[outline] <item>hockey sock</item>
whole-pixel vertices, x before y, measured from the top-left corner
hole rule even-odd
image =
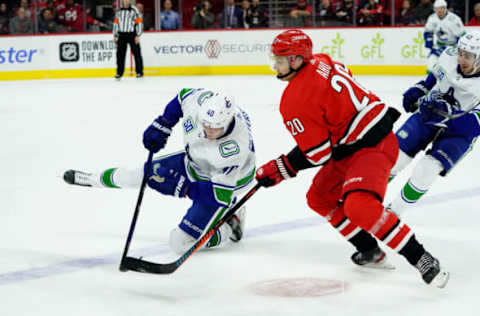
[[[425,252],[423,245],[419,243],[416,239],[415,235],[412,235],[408,241],[405,245],[398,253],[406,258],[409,263],[415,266],[421,257]]]
[[[129,170],[121,168],[112,168],[104,171],[100,174],[100,178],[101,182],[104,187],[115,188],[137,188],[141,185],[143,174],[143,170],[141,169]]]
[[[344,214],[342,207],[338,207],[333,210],[330,213],[326,218],[328,219],[330,223],[343,237],[355,247],[357,251],[361,252],[365,252],[376,248],[378,244],[376,239],[370,234],[356,225],[351,222],[349,218]]]
[[[345,200],[345,212],[350,219],[355,223],[372,234],[392,249],[396,251],[401,251],[414,234],[409,227],[400,221],[398,217],[388,209],[385,209],[378,199],[373,193],[365,191],[356,191],[348,194]]]
[[[413,158],[410,157],[402,151],[400,149],[399,154],[397,160],[394,166],[391,171],[391,173],[389,177],[389,182],[393,180],[412,160]]]
[[[414,204],[426,193],[443,169],[442,164],[436,159],[429,155],[427,155],[421,159],[415,168],[409,180],[401,190],[400,195],[391,203],[390,207],[395,213],[399,215],[404,212],[407,206]]]

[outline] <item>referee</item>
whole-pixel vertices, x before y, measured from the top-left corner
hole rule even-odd
[[[125,64],[125,58],[128,43],[135,59],[135,63],[136,77],[139,78],[143,77],[143,62],[139,43],[140,41],[140,36],[143,31],[143,22],[142,17],[137,8],[131,5],[130,0],[121,0],[121,9],[116,12],[113,27],[114,42],[117,46],[116,59],[117,57],[117,71],[115,77],[118,81],[123,76]]]

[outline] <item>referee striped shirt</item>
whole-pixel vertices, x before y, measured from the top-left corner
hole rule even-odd
[[[136,7],[131,5],[130,7],[126,8],[122,8],[116,12],[113,27],[113,33],[116,38],[119,33],[130,33],[135,32],[137,36],[141,35],[143,31],[143,21],[141,15]]]

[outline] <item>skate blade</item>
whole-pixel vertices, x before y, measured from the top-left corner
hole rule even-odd
[[[372,269],[387,270],[394,270],[395,268],[395,266],[389,262],[386,255],[378,262],[368,263],[360,266],[363,267]]]
[[[446,271],[441,270],[435,278],[434,278],[432,283],[437,287],[440,288],[444,288],[448,282],[449,281],[450,273]]]
[[[388,262],[384,263],[370,263],[360,266],[363,267],[371,269],[386,270],[393,270],[397,268]]]

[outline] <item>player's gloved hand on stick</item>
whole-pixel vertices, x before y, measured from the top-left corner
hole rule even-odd
[[[276,159],[270,161],[259,168],[256,172],[256,179],[258,183],[265,187],[273,186],[279,183],[285,179],[288,179],[296,176],[297,171],[293,169],[285,155],[282,155]]]
[[[417,84],[407,90],[403,95],[403,106],[406,112],[412,112],[416,111],[418,107],[416,103],[417,103],[418,99],[422,97],[428,92],[426,88],[420,84]]]
[[[443,121],[447,121],[451,115],[455,112],[454,106],[447,100],[445,96],[438,92],[434,91],[427,96],[420,98],[419,103],[420,113],[423,121],[432,124],[438,123]]]
[[[173,125],[169,122],[162,116],[159,116],[145,131],[143,135],[143,143],[146,149],[155,153],[164,148],[167,140],[171,133]]]
[[[441,55],[442,50],[437,49],[433,48],[430,50],[430,54],[428,55],[433,55],[437,56],[437,57]]]
[[[163,194],[167,195],[171,195],[177,197],[185,197],[187,194],[190,182],[187,178],[175,170],[161,167],[156,170],[156,173],[149,175],[147,183],[149,187]]]

